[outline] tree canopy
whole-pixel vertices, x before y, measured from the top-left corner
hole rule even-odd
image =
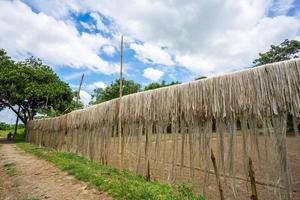
[[[90,103],[91,104],[96,104],[104,102],[119,97],[119,79],[117,79],[109,85],[104,89],[102,88],[98,88],[94,89],[92,97],[95,100]],[[122,79],[123,95],[126,95],[139,92],[141,91],[141,85],[131,80]]]
[[[119,79],[116,79],[116,80],[109,85],[109,86],[104,89],[102,88],[98,88],[94,89],[92,97],[94,100],[89,103],[92,104],[96,104],[104,102],[119,97]],[[160,82],[162,83],[155,82],[148,85],[142,90],[140,84],[136,83],[132,80],[129,80],[123,79],[123,95],[133,94],[138,92],[150,90],[173,85],[180,84],[180,82],[176,81],[177,82],[173,81],[169,83],[165,81]]]
[[[195,79],[196,80],[206,79],[208,77],[204,76],[201,76]]]
[[[287,60],[294,58],[298,58],[299,56],[300,45],[300,41],[294,40],[288,41],[290,40],[286,39],[279,45],[271,45],[271,49],[268,51],[264,53],[259,53],[259,58],[255,59],[252,63],[256,65],[255,66],[276,62]],[[287,120],[287,124],[288,130],[289,132],[293,131],[293,122],[292,115],[288,113]]]
[[[16,62],[11,59],[3,49],[0,50],[0,110],[7,107],[17,114],[20,119],[25,125],[29,119],[31,121],[38,111],[44,111],[54,110],[61,113],[67,110],[71,111],[75,107],[72,103],[73,99],[73,92],[67,84],[59,79],[59,78],[49,66],[43,64],[41,60],[32,57],[20,62]],[[17,112],[19,106],[21,113]]]
[[[148,84],[150,85],[145,86],[144,91],[155,89],[169,86],[179,84],[181,84],[181,82],[177,81],[173,81],[169,83],[167,83],[167,82],[163,80],[161,83],[156,82],[152,83]]]
[[[255,59],[252,63],[256,66],[265,64],[270,63],[282,61],[287,60],[294,58],[298,58],[299,56],[300,45],[300,41],[296,40],[290,40],[286,39],[279,45],[271,45],[271,47],[267,52],[263,53],[259,53],[259,58]]]

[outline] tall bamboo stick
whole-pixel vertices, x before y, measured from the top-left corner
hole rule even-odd
[[[119,152],[121,157],[120,158],[122,162],[123,156],[122,139],[122,124],[121,105],[122,94],[123,90],[122,86],[123,70],[123,34],[121,37],[120,52],[121,50],[120,61],[120,71],[119,88],[119,107],[118,124],[118,128],[119,146]]]
[[[253,169],[252,160],[250,156],[249,159],[249,174],[251,185],[251,192],[252,190],[251,199],[254,200],[258,200],[257,192],[256,187],[255,177],[255,173]]]
[[[215,157],[212,148],[211,151],[211,158],[213,165],[216,178],[218,185],[220,195],[220,199],[223,200],[224,200],[224,196],[222,186],[220,179],[219,173],[216,162],[216,158]]]
[[[77,96],[76,100],[77,104],[80,97],[80,92],[82,85],[84,77],[84,73],[83,72],[81,79],[79,87]]]

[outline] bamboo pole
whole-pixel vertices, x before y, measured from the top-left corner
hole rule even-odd
[[[121,36],[120,51],[121,55],[120,56],[120,70],[119,87],[119,107],[118,124],[118,129],[119,145],[120,163],[120,167],[122,167],[123,155],[122,137],[122,124],[121,107],[121,103],[123,88],[122,84],[123,74],[123,35]]]
[[[222,186],[220,179],[219,173],[216,162],[216,158],[215,157],[212,148],[211,151],[211,158],[213,165],[216,178],[218,185],[220,195],[220,199],[223,200],[224,200],[224,196]]]
[[[256,187],[255,177],[255,173],[253,169],[252,160],[250,156],[249,159],[249,174],[251,185],[251,189],[252,193],[251,196],[251,200],[258,200],[257,192]]]
[[[80,92],[82,85],[84,77],[84,73],[83,72],[81,79],[79,87],[77,96],[76,101],[77,104],[80,97]]]
[[[146,180],[149,181],[151,180],[151,176],[150,167],[150,160],[148,160],[147,165],[147,171]]]

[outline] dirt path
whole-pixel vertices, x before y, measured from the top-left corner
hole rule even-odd
[[[16,147],[16,145],[12,143],[4,143],[0,141],[0,200],[37,200],[41,199],[62,200],[91,200],[95,199],[100,200],[105,200],[110,199],[103,193],[88,187],[87,184],[77,180],[71,176],[64,172],[63,172],[47,161],[41,160],[36,157],[25,152]]]

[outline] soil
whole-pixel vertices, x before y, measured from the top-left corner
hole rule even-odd
[[[100,200],[107,200],[112,198],[106,196],[106,194],[88,186],[86,183],[76,180],[75,178],[60,170],[52,164],[46,161],[40,159],[21,150],[13,143],[4,143],[5,140],[0,138],[1,147],[0,148],[0,200],[38,200],[42,199],[57,200],[91,200],[95,199]],[[9,175],[5,167],[8,164],[14,165],[16,169],[16,175]]]

